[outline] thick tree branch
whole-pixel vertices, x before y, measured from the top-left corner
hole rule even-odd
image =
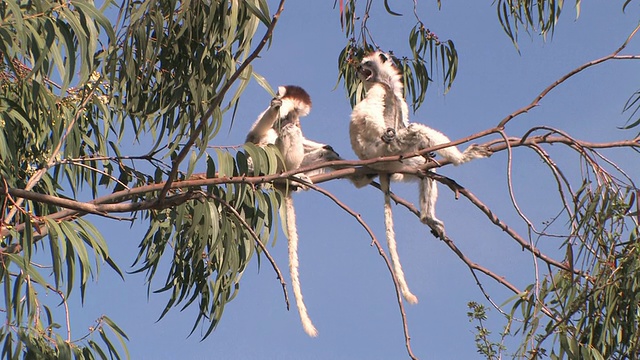
[[[153,192],[160,191],[165,187],[167,183],[156,183],[137,187],[112,193],[88,202],[83,202],[12,188],[6,189],[9,195],[16,197],[55,205],[67,209],[47,216],[55,221],[90,213],[105,216],[109,213],[120,212],[128,212],[151,209],[161,209],[190,199],[189,195],[183,195],[176,197],[172,197],[170,204],[158,204],[156,199],[134,202],[122,203],[131,199]],[[277,174],[254,176],[221,177],[207,178],[202,174],[197,174],[186,180],[173,182],[169,186],[170,190],[186,189],[192,187],[239,183],[256,185],[289,179],[293,175],[303,172],[326,167],[335,167],[341,169],[312,177],[315,184],[338,178],[347,178],[356,174],[376,174],[377,171],[361,166],[384,162],[399,161],[413,154],[405,156],[395,156],[366,160],[344,160],[327,162]],[[640,143],[639,139],[600,143],[580,141],[562,136],[538,135],[540,136],[530,136],[524,139],[516,138],[508,138],[508,146],[502,139],[497,139],[486,144],[495,152],[503,151],[509,146],[513,148],[521,146],[531,147],[541,144],[551,144],[560,143],[568,145],[578,145],[585,148],[598,149],[624,147],[639,149]],[[449,161],[444,160],[437,162],[429,162],[421,169],[406,167],[398,172],[415,175],[420,177],[425,176],[426,170],[447,165]],[[4,227],[0,235],[7,236],[10,232]],[[14,229],[20,231],[22,224],[15,224]],[[430,152],[439,146],[426,149],[426,152]]]

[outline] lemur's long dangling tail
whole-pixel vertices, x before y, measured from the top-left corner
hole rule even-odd
[[[286,227],[288,242],[288,251],[290,276],[296,304],[304,331],[311,337],[316,337],[318,333],[309,316],[304,302],[300,284],[299,273],[298,244],[298,237],[296,221],[296,217],[291,194],[288,194],[284,199],[286,214]]]
[[[406,281],[402,267],[397,250],[397,244],[395,236],[390,197],[390,174],[380,174],[380,181],[381,189],[384,195],[384,213],[386,237],[394,271],[398,280],[401,292],[408,303],[413,304],[418,303],[418,298],[413,294],[411,292]]]

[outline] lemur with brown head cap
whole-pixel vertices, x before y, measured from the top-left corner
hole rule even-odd
[[[305,90],[297,86],[289,85],[279,87],[277,96],[271,102],[270,106],[260,115],[251,128],[245,140],[264,147],[269,144],[275,144],[283,156],[285,170],[297,170],[300,166],[341,159],[330,146],[309,140],[303,136],[299,119],[309,113],[311,109],[311,98]],[[317,337],[317,331],[308,314],[302,295],[299,277],[299,263],[297,251],[298,245],[298,238],[295,213],[290,189],[287,189],[284,200],[286,216],[286,225],[289,253],[289,269],[296,303],[303,327],[308,336]],[[311,183],[309,176],[324,170],[319,169],[303,174],[299,174],[295,176],[302,181],[298,183],[303,187],[305,182]]]
[[[302,87],[291,85],[278,87],[278,93],[268,108],[259,115],[246,136],[246,141],[262,146],[274,144],[279,148],[284,158],[287,170],[297,169],[302,166],[341,159],[331,146],[315,142],[304,137],[301,130],[299,119],[309,114],[312,104],[309,94]],[[308,177],[324,171],[324,168],[304,173]]]

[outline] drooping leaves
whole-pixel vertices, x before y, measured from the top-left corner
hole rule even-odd
[[[182,309],[195,302],[200,310],[193,327],[192,332],[205,321],[209,321],[203,336],[207,337],[220,321],[224,307],[237,293],[242,275],[252,257],[260,251],[255,241],[267,244],[277,227],[278,212],[282,198],[279,192],[272,188],[255,189],[252,184],[240,183],[228,183],[223,186],[210,186],[206,192],[198,190],[196,199],[164,210],[150,212],[150,226],[141,244],[135,264],[139,266],[136,272],[145,272],[150,287],[164,256],[171,256],[171,265],[163,286],[153,292],[169,292],[170,296],[161,318],[173,307],[180,305]],[[239,177],[241,168],[246,167],[246,160],[240,165],[236,159],[245,159],[244,153],[238,152],[235,158],[228,151],[216,150],[217,160],[208,162],[216,165],[217,172],[207,171],[220,177]],[[270,162],[267,154],[275,149],[263,149],[247,144],[251,152],[254,165],[262,164],[260,170],[272,175],[277,169],[277,162]]]
[[[340,11],[341,21],[345,35],[349,39],[347,44],[340,54],[338,60],[338,69],[339,73],[338,82],[343,81],[352,106],[364,96],[362,85],[356,75],[356,69],[363,57],[374,50],[382,50],[393,55],[398,69],[402,72],[405,92],[405,96],[409,101],[414,111],[418,109],[425,101],[429,83],[437,76],[433,72],[439,72],[446,92],[450,89],[457,74],[458,62],[458,55],[453,42],[449,40],[441,42],[436,34],[429,30],[420,19],[410,31],[408,41],[411,56],[395,57],[393,49],[377,49],[372,34],[368,31],[367,23],[369,7],[365,6],[363,15],[357,15],[358,8],[356,1],[348,1],[346,6],[341,6]],[[396,16],[403,16],[392,11],[385,2],[386,9],[389,14]],[[358,22],[360,18],[360,35],[356,36],[355,26]]]
[[[131,189],[165,181],[170,166],[165,159],[173,157],[196,126],[203,125],[190,160],[179,177],[184,179],[197,170],[207,145],[220,129],[223,113],[235,106],[251,78],[268,87],[267,82],[247,65],[235,84],[230,84],[241,63],[248,58],[259,25],[272,25],[266,0],[216,2],[195,0],[184,2],[161,1],[125,2],[118,7],[108,2],[97,8],[93,2],[78,0],[64,3],[42,0],[23,2],[12,0],[0,4],[0,175],[3,190],[0,199],[3,223],[17,225],[2,227],[1,276],[7,309],[15,309],[0,330],[4,355],[11,358],[24,354],[37,358],[123,358],[125,333],[108,317],[101,317],[88,336],[76,341],[57,334],[69,324],[59,325],[52,320],[59,312],[51,313],[37,295],[53,291],[61,303],[78,292],[83,299],[90,284],[104,263],[122,276],[119,266],[109,255],[107,243],[98,230],[79,213],[43,202],[8,199],[6,188],[23,189],[54,198],[115,197]],[[209,331],[216,327],[225,305],[237,291],[241,274],[256,251],[253,237],[230,210],[232,206],[258,236],[258,241],[268,242],[279,205],[271,191],[255,194],[250,184],[236,184],[229,187],[209,187],[200,200],[188,201],[170,210],[165,207],[141,215],[148,216],[155,246],[170,240],[183,247],[171,275],[186,281],[172,289],[176,303],[191,304],[197,297],[201,312],[196,325],[203,319],[211,320]],[[238,154],[237,162],[228,153],[210,162],[212,178],[218,170],[232,174],[249,171],[245,154]],[[121,153],[120,142],[150,139],[153,144],[149,153],[130,156]],[[256,150],[254,156],[265,159],[255,171],[273,172],[272,151]],[[153,247],[144,263],[151,281],[154,274],[154,262],[164,253]],[[153,190],[126,197],[132,204],[152,201],[157,194]],[[168,215],[178,221],[168,228],[159,220]],[[49,265],[44,272],[30,262],[35,258]],[[42,328],[29,329],[29,325],[49,326],[46,338]],[[218,91],[224,86],[232,87],[229,96]],[[118,8],[120,23],[110,22]],[[214,103],[210,119],[204,116]],[[201,257],[203,252],[209,253],[210,261]]]

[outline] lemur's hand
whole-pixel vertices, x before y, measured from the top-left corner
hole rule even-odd
[[[271,108],[278,109],[282,106],[282,100],[279,96],[277,97],[276,97],[271,100],[271,105],[270,103]]]
[[[383,141],[388,144],[392,142],[396,137],[396,133],[395,129],[388,127],[385,132],[381,137],[382,141]]]

